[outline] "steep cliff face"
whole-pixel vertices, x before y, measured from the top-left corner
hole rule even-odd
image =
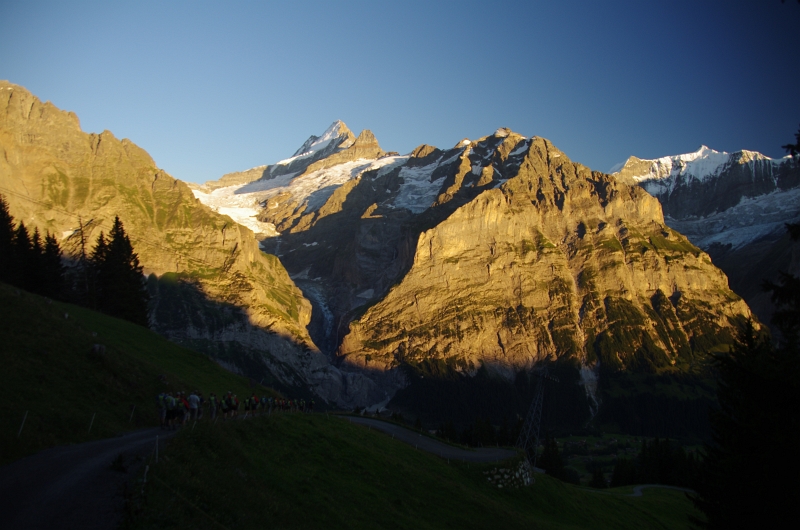
[[[703,146],[697,152],[651,160],[630,157],[614,176],[622,181],[641,186],[662,202],[667,224],[685,235],[695,244],[710,254],[715,264],[728,274],[731,288],[743,297],[762,321],[768,324],[774,308],[768,295],[761,287],[764,280],[776,280],[780,270],[798,273],[800,269],[785,229],[785,224],[800,221],[800,166],[788,158],[774,160],[755,152],[745,151],[730,153],[718,152]]]
[[[390,292],[353,321],[338,351],[347,363],[378,371],[393,370],[405,365],[441,360],[460,371],[473,372],[482,364],[511,376],[539,361],[572,357],[585,366],[604,366],[609,369],[655,371],[672,366],[686,368],[706,352],[730,340],[733,323],[750,315],[743,301],[728,289],[725,275],[715,268],[706,254],[664,224],[659,203],[645,192],[573,163],[544,139],[526,140],[510,135],[485,139],[463,156],[457,170],[444,180],[436,205],[456,200],[465,187],[502,183],[499,187],[486,189],[432,228],[420,233],[410,270]]]
[[[316,345],[335,355],[341,369],[364,372],[393,400],[389,403],[422,415],[438,407],[429,420],[453,417],[460,408],[485,405],[474,392],[507,393],[485,414],[497,416],[527,405],[521,374],[541,361],[558,361],[565,384],[560,406],[570,409],[573,426],[585,420],[603,398],[596,384],[612,374],[680,374],[703,364],[706,353],[730,345],[735,323],[751,315],[745,303],[728,288],[726,276],[712,265],[707,254],[665,225],[659,202],[640,188],[573,163],[545,139],[524,137],[505,128],[444,150],[423,144],[405,157],[374,152],[333,162],[325,158],[285,181],[266,178],[225,192],[263,200],[259,220],[273,222],[281,234],[263,239],[262,246],[277,255],[315,306],[310,329]]]
[[[786,190],[800,186],[800,172],[789,158],[774,160],[759,153],[748,151],[732,153],[719,152],[702,145],[697,152],[651,160],[646,160],[630,157],[615,175],[621,180],[639,185],[661,201],[665,216],[678,219],[694,216],[703,217],[735,207],[744,199]]]
[[[152,274],[149,285],[154,302],[152,327],[171,338],[209,353],[232,369],[271,380],[278,385],[316,389],[325,398],[336,400],[341,392],[342,375],[329,364],[310,339],[306,327],[310,319],[311,305],[296,287],[277,258],[263,253],[251,231],[201,204],[186,185],[158,169],[148,154],[130,141],[116,139],[109,131],[91,135],[81,131],[77,116],[40,101],[22,87],[0,81],[0,193],[6,196],[15,219],[62,236],[61,245],[70,254],[78,251],[80,226],[91,245],[102,230],[107,232],[115,215],[120,215],[147,274]]]

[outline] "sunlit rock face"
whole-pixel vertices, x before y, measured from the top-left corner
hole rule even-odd
[[[392,370],[403,364],[436,359],[469,372],[484,364],[510,375],[541,360],[573,357],[582,364],[601,364],[618,369],[646,370],[689,365],[700,355],[731,338],[733,324],[750,315],[746,304],[727,287],[726,276],[712,265],[707,255],[664,224],[658,200],[640,190],[574,163],[544,139],[518,140],[517,152],[525,150],[519,161],[497,156],[492,172],[506,177],[499,186],[485,190],[418,237],[412,265],[399,283],[351,323],[338,352],[348,363],[375,370]],[[438,198],[458,197],[461,170],[456,172],[451,185]],[[458,169],[466,169],[467,154]],[[485,168],[467,175],[486,174]]]
[[[89,134],[82,132],[76,115],[39,100],[22,87],[0,81],[0,192],[5,196],[13,216],[30,227],[59,235],[65,253],[75,255],[80,247],[80,226],[90,250],[101,231],[108,232],[115,215],[119,215],[150,280],[149,286],[153,300],[151,327],[177,342],[204,351],[229,368],[285,388],[316,389],[321,396],[334,401],[343,393],[343,375],[321,354],[308,335],[307,326],[311,316],[311,305],[303,296],[277,258],[263,253],[251,230],[201,204],[186,185],[158,168],[150,155],[127,139],[119,140],[111,133]],[[366,396],[365,386],[374,385],[368,380],[355,391]]]
[[[648,160],[631,157],[613,175],[626,183],[637,184],[659,199],[664,210],[666,224],[688,237],[692,243],[709,253],[714,263],[727,274],[732,289],[743,297],[762,322],[769,324],[774,309],[769,293],[762,289],[763,280],[777,281],[780,271],[800,274],[800,259],[786,231],[785,224],[800,222],[800,164],[788,157],[773,159],[753,151],[721,152],[702,146],[696,152]]]
[[[448,373],[467,378],[483,372],[507,381],[543,360],[564,360],[594,401],[599,373],[685,371],[702,362],[707,352],[728,347],[736,323],[751,316],[747,305],[728,288],[726,276],[712,265],[707,254],[665,224],[659,201],[635,184],[575,164],[545,139],[525,137],[504,128],[477,140],[466,139],[446,150],[423,144],[407,155],[385,152],[371,131],[354,134],[340,121],[319,136],[312,136],[291,158],[190,187],[162,172],[142,149],[107,132],[95,136],[81,132],[76,116],[42,103],[22,88],[7,83],[0,86],[0,139],[5,156],[0,159],[0,182],[18,219],[63,236],[64,247],[74,252],[75,228],[82,223],[90,242],[119,214],[150,277],[149,286],[154,297],[153,327],[178,342],[206,352],[229,368],[297,392],[312,392],[343,407],[385,403],[410,383],[409,374]]]
[[[593,394],[598,370],[651,372],[687,370],[712,350],[728,347],[736,323],[751,316],[746,304],[728,288],[726,276],[712,265],[708,255],[665,224],[659,202],[642,189],[574,163],[544,138],[527,138],[503,128],[491,135],[443,150],[424,144],[405,156],[377,152],[348,156],[348,146],[337,151],[338,163],[323,160],[288,178],[265,177],[234,190],[249,192],[264,207],[257,217],[278,227],[279,236],[264,238],[262,246],[277,254],[316,308],[310,328],[316,344],[334,356],[341,370],[362,370],[390,396],[408,383],[406,367],[474,374],[481,366],[508,379],[543,360],[567,360],[585,375],[587,391]]]

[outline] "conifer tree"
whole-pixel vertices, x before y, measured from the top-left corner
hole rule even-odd
[[[547,474],[556,478],[563,479],[564,475],[564,465],[563,460],[558,448],[557,441],[549,436],[546,436],[544,445],[544,449],[538,464],[544,469]]]
[[[781,527],[781,521],[792,520],[800,490],[797,472],[800,467],[797,445],[800,434],[800,354],[797,320],[780,316],[795,314],[800,306],[800,292],[797,288],[797,278],[787,274],[779,284],[767,284],[778,307],[774,324],[782,333],[783,343],[775,346],[749,322],[741,331],[737,343],[729,354],[715,356],[715,364],[719,373],[718,392],[719,409],[711,413],[712,441],[704,446],[705,455],[699,469],[695,495],[690,498],[706,517],[706,521],[693,521],[706,528]]]
[[[606,488],[607,486],[601,467],[596,466],[593,471],[592,477],[588,485],[593,488]]]
[[[63,290],[65,270],[61,259],[62,253],[60,246],[55,236],[47,232],[45,238],[42,260],[41,294],[54,298],[60,298]]]
[[[797,477],[800,461],[796,445],[800,435],[800,292],[800,279],[782,271],[778,283],[764,282],[764,288],[772,293],[772,300],[777,308],[773,316],[773,324],[782,334],[782,344],[775,346],[749,322],[740,332],[738,342],[728,355],[715,355],[715,363],[719,372],[718,397],[719,409],[710,414],[712,441],[704,446],[705,455],[697,470],[696,494],[689,498],[705,514],[706,520],[692,519],[696,525],[710,529],[748,527],[779,527],[795,517],[795,505],[800,496],[800,482]],[[800,129],[796,135],[796,143],[783,146],[791,155],[795,162],[800,161]],[[792,240],[800,241],[800,225],[788,223],[787,228]]]
[[[29,282],[26,277],[26,272],[32,248],[32,244],[30,236],[24,222],[20,222],[13,234],[11,253],[12,265],[10,283],[25,289],[29,288]]]
[[[41,294],[41,283],[44,271],[42,266],[44,249],[42,244],[42,240],[38,228],[35,228],[31,240],[30,248],[24,261],[24,268],[23,272],[24,282],[24,288],[29,291],[34,293]]]
[[[10,214],[7,202],[5,200],[4,196],[0,195],[0,281],[11,282],[12,270],[12,242],[14,238],[14,227],[13,218]]]
[[[633,463],[628,458],[618,458],[613,468],[610,487],[617,487],[636,483],[636,472]]]
[[[90,259],[92,265],[95,297],[97,308],[106,313],[144,326],[148,325],[147,305],[149,296],[146,288],[143,269],[120,220],[117,215],[107,240],[102,232],[98,238],[97,243]]]

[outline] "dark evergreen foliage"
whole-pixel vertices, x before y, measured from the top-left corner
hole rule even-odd
[[[607,487],[606,480],[600,467],[596,467],[593,471],[591,480],[589,481],[589,487],[602,489]]]
[[[800,437],[800,351],[798,345],[798,324],[796,318],[800,297],[795,276],[784,275],[778,284],[767,284],[778,307],[775,325],[782,334],[783,343],[776,346],[750,322],[741,330],[738,343],[728,355],[717,355],[714,361],[719,374],[718,398],[719,408],[710,415],[713,439],[703,447],[705,453],[692,501],[706,516],[706,521],[693,521],[698,525],[707,528],[778,527],[793,519],[796,503],[800,496],[800,483],[797,478],[800,461],[797,451],[797,442]]]
[[[4,197],[0,194],[0,281],[10,282],[11,271],[12,267],[12,243],[14,231],[14,227],[13,218],[10,214],[7,203]]]
[[[782,146],[786,151],[790,153],[793,158],[800,158],[800,127],[795,135],[796,143],[792,144],[793,143],[786,144]],[[800,3],[800,0],[797,2]]]
[[[546,437],[544,443],[544,448],[542,454],[537,462],[537,467],[544,469],[547,474],[556,478],[563,479],[564,477],[564,466],[563,459],[560,453],[556,440],[547,436]]]
[[[669,440],[656,438],[650,441],[643,439],[640,451],[635,459],[619,458],[615,462],[611,478],[611,487],[615,487],[633,484],[660,484],[690,488],[694,485],[697,474],[698,464],[693,454],[689,454],[680,446]]]
[[[10,213],[4,197],[0,194],[0,280],[34,293],[55,298],[61,298],[63,293],[64,269],[61,259],[61,250],[55,237],[47,232],[43,241],[37,227],[31,235],[23,221],[14,228],[14,220]]]
[[[780,272],[779,281],[775,283],[768,281],[764,281],[764,289],[772,293],[772,300],[777,308],[772,317],[773,325],[781,331],[783,338],[787,343],[785,347],[792,347],[797,348],[800,331],[800,278],[784,272]],[[800,240],[800,224],[787,224],[787,229],[794,240]]]
[[[59,244],[54,235],[47,233],[45,237],[45,242],[42,256],[41,292],[43,295],[55,298],[60,298],[63,292],[64,286],[65,270],[62,261],[62,252]]]
[[[12,242],[12,258],[13,262],[10,283],[29,291],[32,283],[28,270],[32,260],[32,244],[29,232],[25,226],[24,222],[20,222],[14,232]]]
[[[479,420],[482,424],[478,430],[487,435],[486,423],[490,424],[498,437],[504,421],[508,433],[490,443],[515,444],[519,429],[514,426],[525,418],[534,397],[540,379],[532,372],[520,372],[512,382],[500,375],[490,373],[483,365],[473,377],[459,372],[454,368],[444,367],[435,374],[430,366],[405,364],[404,368],[410,384],[396,393],[388,406],[421,417],[423,425],[439,426],[450,420],[461,434],[468,427],[474,431]],[[548,427],[566,432],[574,432],[582,428],[591,417],[586,392],[581,384],[579,368],[570,360],[548,364],[549,373],[558,379],[560,383],[547,382],[543,407],[543,421]]]
[[[654,437],[665,437],[700,440],[710,437],[708,411],[716,404],[714,381],[709,373],[688,373],[634,374],[626,372],[604,373],[599,380],[598,390],[603,404],[596,418],[597,424],[614,426],[613,431],[639,436]]]
[[[624,458],[619,458],[615,463],[612,474],[610,485],[613,488],[637,483],[637,470],[634,464],[630,459]]]
[[[108,238],[101,232],[92,254],[88,257],[82,254],[75,268],[76,292],[65,293],[65,268],[62,262],[62,251],[56,238],[48,232],[43,240],[37,227],[31,235],[23,221],[15,226],[4,197],[0,194],[0,280],[34,293],[55,298],[68,299],[144,326],[148,324],[147,304],[148,294],[142,267],[119,218],[116,217]]]
[[[120,220],[117,216],[106,241],[104,234],[100,234],[90,259],[94,299],[98,309],[110,315],[125,319],[143,326],[148,326],[147,304],[149,299],[143,269]]]

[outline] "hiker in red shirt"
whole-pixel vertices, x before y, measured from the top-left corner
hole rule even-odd
[[[188,401],[184,392],[180,392],[180,401],[182,408],[182,412],[183,414],[181,423],[185,425],[189,417],[190,406]]]

